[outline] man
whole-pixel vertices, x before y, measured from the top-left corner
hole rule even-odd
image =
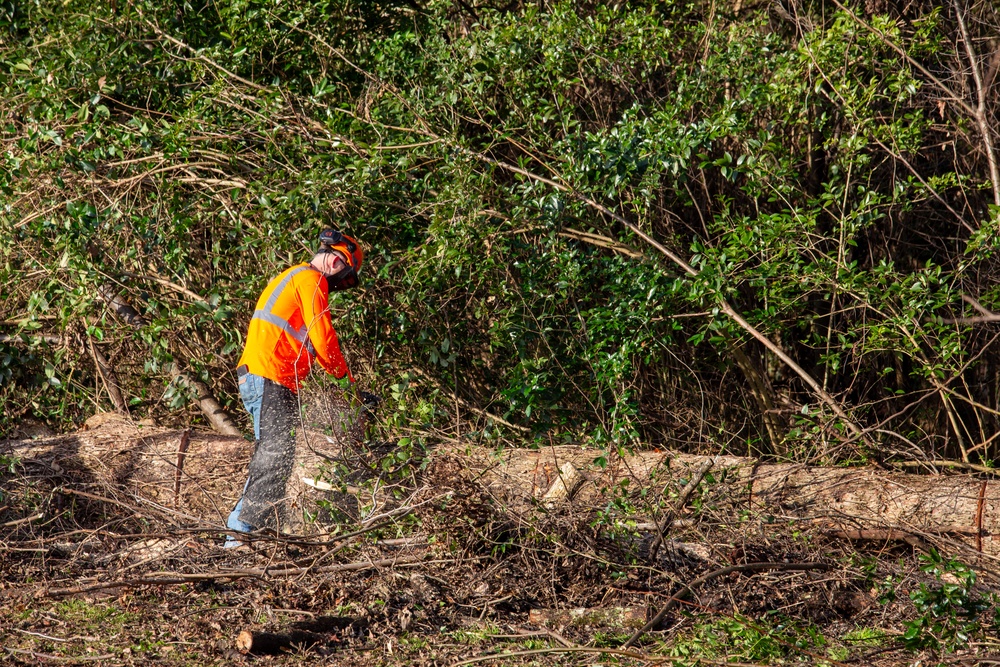
[[[260,296],[250,324],[245,347],[237,369],[241,398],[253,421],[257,443],[242,496],[226,522],[229,530],[247,532],[259,528],[280,529],[282,501],[294,458],[296,429],[299,421],[297,393],[314,360],[337,379],[347,378],[354,381],[341,352],[328,307],[329,292],[356,287],[364,253],[355,239],[329,228],[320,234],[320,248],[310,262],[291,267],[272,280]],[[225,546],[237,546],[241,543],[230,535]]]

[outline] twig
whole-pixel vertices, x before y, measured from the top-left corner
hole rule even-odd
[[[268,91],[269,89],[237,75],[203,54],[200,50],[196,49],[164,32],[152,21],[146,18],[146,17],[138,6],[134,6],[138,14],[155,33],[164,39],[190,52],[199,60],[217,69],[233,79],[258,91]]]
[[[266,579],[275,577],[296,576],[307,574],[324,574],[366,570],[392,566],[397,567],[404,567],[435,562],[454,562],[450,559],[441,561],[428,561],[424,558],[411,558],[409,559],[384,559],[376,561],[361,562],[315,567],[290,567],[273,569],[262,568],[189,574],[177,573],[165,573],[161,576],[155,576],[124,580],[102,582],[89,585],[58,589],[49,589],[42,594],[47,597],[59,597],[85,593],[100,589],[154,585],[173,585],[204,581],[214,581],[220,579],[236,580],[246,578]]]
[[[449,499],[454,496],[454,492],[450,491],[435,496],[414,505],[406,505],[384,513],[366,518],[362,523],[362,527],[366,530],[370,530],[376,521],[381,522],[395,517],[408,515],[416,509],[420,507],[437,501],[443,499]]]
[[[52,344],[61,344],[65,341],[62,337],[48,334],[20,334],[14,335],[0,334],[0,343],[30,343],[36,340]]]
[[[659,625],[667,613],[696,588],[713,579],[737,572],[748,572],[753,573],[771,570],[796,571],[817,570],[829,570],[831,565],[823,563],[792,563],[770,562],[759,562],[746,564],[729,566],[708,573],[684,586],[676,593],[671,596],[660,611],[651,620],[638,630],[622,645],[621,649],[626,649],[632,646],[643,634]]]
[[[123,274],[134,279],[151,281],[175,291],[183,294],[189,297],[194,301],[208,305],[210,304],[205,298],[190,290],[182,286],[160,277],[140,274],[127,271],[123,271]]]
[[[177,507],[179,500],[181,488],[182,472],[187,451],[189,446],[191,429],[187,428],[182,431],[178,446],[174,484],[174,507]]]
[[[982,465],[956,461],[944,460],[931,460],[923,461],[914,460],[910,461],[901,461],[892,463],[893,466],[907,468],[921,468],[925,466],[935,466],[955,468],[993,475],[1000,475],[1000,469],[987,467]]]
[[[509,652],[497,654],[484,655],[452,663],[450,667],[456,667],[494,660],[514,657],[549,654],[580,653],[618,655],[656,663],[668,661],[672,658],[655,656],[619,649],[575,646],[564,646],[530,650]]]
[[[986,315],[969,317],[953,318],[941,318],[939,322],[946,324],[951,324],[968,325],[984,323],[1000,322],[1000,315],[996,314],[992,314],[990,315]]]
[[[53,492],[74,495],[100,502],[108,503],[122,508],[140,518],[143,516],[137,507],[117,500],[75,489],[63,486],[55,488]]]
[[[36,515],[31,516],[16,520],[9,521],[0,525],[0,527],[5,528],[16,526],[21,524],[28,523],[44,518],[45,515],[44,512]]]
[[[833,530],[823,530],[824,534],[834,538],[853,541],[902,542],[922,551],[929,552],[930,546],[918,535],[898,529],[855,529]]]
[[[93,656],[58,656],[31,651],[7,647],[4,649],[13,654],[18,654],[27,655],[43,661],[62,662],[76,663],[81,662],[90,662],[114,658],[115,656],[111,654],[105,654]]]
[[[603,236],[580,231],[570,228],[565,228],[556,235],[572,239],[591,244],[595,246],[609,249],[634,259],[646,259],[643,254],[613,239]]]
[[[65,643],[71,641],[68,639],[60,638],[47,635],[40,633],[30,631],[17,628],[12,628],[17,632],[27,635],[43,639],[49,641],[60,643]]]
[[[469,410],[508,427],[528,434],[532,429],[523,426],[514,424],[507,421],[501,417],[494,415],[485,410],[476,407],[436,380],[420,368],[414,367],[411,370],[436,384],[444,390],[449,392],[463,407]]]
[[[980,487],[979,495],[977,504],[976,521],[976,546],[977,550],[981,555],[982,551],[982,540],[983,530],[982,525],[985,502],[985,496],[988,484],[986,480],[983,480]]]

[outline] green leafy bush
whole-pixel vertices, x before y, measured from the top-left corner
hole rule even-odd
[[[911,6],[889,16],[804,11],[799,22],[782,22],[762,6],[727,15],[686,3],[516,3],[502,10],[450,4],[242,1],[226,5],[131,3],[120,8],[78,0],[0,6],[0,67],[4,68],[0,186],[0,277],[4,282],[0,376],[5,428],[28,411],[67,427],[111,402],[94,351],[111,361],[130,411],[191,420],[194,409],[168,390],[170,363],[209,379],[226,404],[236,405],[234,367],[255,297],[271,275],[307,257],[322,226],[334,224],[362,239],[369,251],[363,290],[332,299],[337,328],[364,384],[393,393],[395,411],[386,425],[463,435],[591,442],[606,448],[654,445],[845,461],[920,449],[935,456],[994,456],[996,358],[982,329],[965,316],[996,304],[989,172],[967,115],[939,102],[941,93],[916,65],[936,71],[955,62],[953,17],[935,7]],[[727,304],[791,358],[833,398],[820,400],[801,378],[726,313]],[[119,321],[102,296],[112,292],[131,303],[144,319],[140,327]],[[831,402],[868,431],[864,448],[845,440],[846,427]],[[634,230],[647,234],[691,266],[690,273],[662,255]]]

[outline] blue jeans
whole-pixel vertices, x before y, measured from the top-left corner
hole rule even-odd
[[[240,395],[245,408],[252,418],[253,422],[255,439],[260,439],[260,421],[264,383],[264,377],[248,373],[239,378],[239,384]],[[242,508],[243,500],[242,496],[229,516],[227,522],[227,529],[242,532],[250,532],[254,527],[239,520],[239,516]],[[231,535],[227,540],[227,544],[239,544]],[[247,488],[245,482],[244,493]]]

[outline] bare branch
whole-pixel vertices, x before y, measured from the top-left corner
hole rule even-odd
[[[988,121],[986,112],[987,86],[984,82],[980,68],[978,58],[968,32],[962,9],[957,0],[954,3],[958,23],[968,59],[977,95],[977,105],[972,114],[976,122],[982,137],[983,147],[986,154],[993,190],[995,204],[1000,206],[1000,174],[993,145],[992,130]]]

